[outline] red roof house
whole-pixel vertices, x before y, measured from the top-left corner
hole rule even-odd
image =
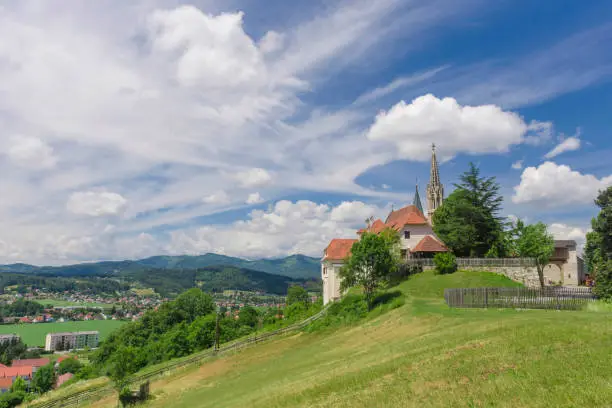
[[[57,377],[56,383],[55,386],[57,388],[59,387],[67,381],[71,379],[73,376],[73,374],[71,373],[66,373]]]
[[[439,252],[447,252],[448,250],[444,244],[431,235],[427,235],[421,239],[418,243],[411,251],[413,253],[422,252],[426,253]]]
[[[354,239],[332,239],[332,240],[324,252],[324,260],[344,260],[350,253],[352,246],[358,240]]]
[[[46,365],[49,364],[50,360],[49,358],[40,358],[36,359],[28,359],[14,360],[12,363],[12,367],[20,367],[29,366],[38,368]]]
[[[25,379],[31,379],[33,372],[33,366],[18,366],[16,367],[10,367],[0,368],[0,378],[12,378],[21,377]]]
[[[398,210],[392,211],[387,218],[385,224],[387,227],[395,229],[396,231],[400,231],[404,226],[409,225],[427,225],[428,221],[418,208],[414,205],[409,205]]]
[[[4,393],[5,392],[9,391],[12,385],[13,381],[13,379],[9,377],[10,378],[0,378],[0,392]]]

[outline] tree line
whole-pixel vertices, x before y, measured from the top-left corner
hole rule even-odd
[[[305,289],[299,286],[293,286],[288,290],[287,305],[284,311],[273,308],[261,312],[248,305],[240,309],[238,319],[230,313],[228,317],[222,307],[218,312],[211,296],[197,288],[193,288],[181,294],[173,301],[164,303],[156,310],[147,311],[140,320],[126,324],[112,333],[92,355],[91,362],[100,375],[107,375],[119,384],[129,375],[145,367],[175,358],[186,356],[195,352],[212,347],[215,343],[218,326],[220,344],[252,333],[257,330],[275,328],[314,313],[320,309],[320,305],[310,304],[308,295]]]

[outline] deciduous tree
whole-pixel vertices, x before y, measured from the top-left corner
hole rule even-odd
[[[287,298],[286,302],[288,306],[298,302],[302,303],[307,304],[309,300],[309,295],[305,288],[301,286],[297,285],[293,285],[288,288],[287,294]]]
[[[517,231],[517,239],[516,244],[519,256],[524,257],[535,258],[538,275],[541,287],[545,286],[544,277],[544,268],[548,263],[554,251],[554,239],[552,235],[548,233],[546,225],[541,222],[529,225],[522,225]]]
[[[53,363],[51,363],[39,368],[34,374],[32,381],[32,386],[34,390],[40,393],[44,393],[48,391],[52,388],[55,383],[56,378],[55,371]]]
[[[399,247],[399,237],[397,233],[391,229],[387,229],[379,234],[364,232],[361,236],[360,240],[354,243],[351,250],[351,254],[340,272],[341,284],[341,290],[344,291],[350,287],[356,285],[361,285],[369,308],[371,308],[375,290],[398,268],[399,262],[398,245]]]

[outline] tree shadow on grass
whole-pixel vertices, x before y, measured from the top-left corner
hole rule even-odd
[[[396,291],[386,292],[378,294],[375,296],[372,302],[372,308],[376,308],[377,306],[390,303],[395,299],[400,297],[403,295],[401,291],[397,290]]]

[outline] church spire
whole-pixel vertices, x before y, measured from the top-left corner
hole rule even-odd
[[[420,212],[424,214],[423,208],[421,202],[418,185],[418,178],[416,184],[414,199],[413,200],[413,205],[417,207],[418,208]]]
[[[426,190],[427,198],[427,204],[428,208],[427,215],[430,219],[436,209],[442,205],[444,194],[443,186],[440,181],[439,170],[436,155],[436,148],[435,144],[432,144],[432,152],[430,174],[430,180]]]

